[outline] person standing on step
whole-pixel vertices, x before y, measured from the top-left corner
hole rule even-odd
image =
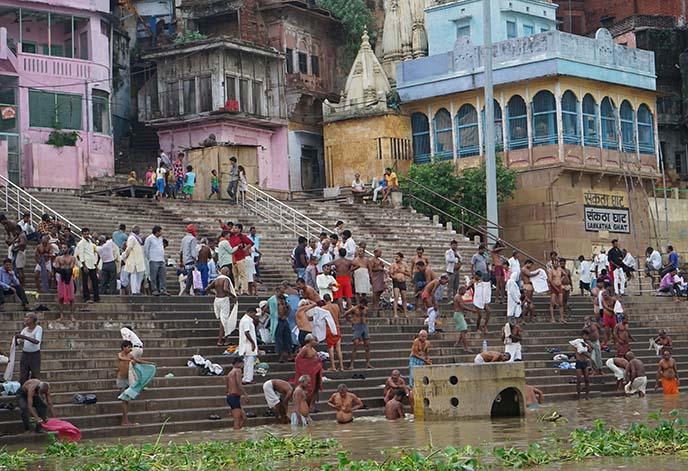
[[[390,275],[392,279],[393,292],[392,293],[392,302],[394,317],[397,318],[398,305],[398,301],[401,300],[402,311],[405,318],[408,318],[406,295],[407,285],[408,278],[411,276],[411,271],[405,264],[403,261],[404,256],[402,252],[397,252],[395,255],[395,262],[390,267]]]
[[[333,265],[336,267],[335,272],[336,280],[339,286],[338,290],[334,294],[334,298],[337,302],[341,310],[344,311],[344,302],[346,302],[346,309],[351,308],[352,302],[353,290],[351,280],[351,261],[346,258],[346,249],[342,247],[339,251],[339,257],[334,260]]]
[[[243,369],[242,384],[253,384],[255,358],[258,354],[257,340],[254,320],[256,313],[256,309],[247,310],[239,323],[239,345],[237,350],[237,354],[243,357]]]
[[[198,254],[197,241],[197,233],[195,225],[189,224],[186,228],[186,234],[183,238],[181,243],[180,260],[179,268],[185,271],[187,277],[185,286],[182,294],[190,294],[193,289],[193,272],[196,266]]]
[[[124,252],[125,264],[124,268],[129,275],[129,280],[130,290],[132,295],[139,295],[141,291],[141,286],[146,269],[145,264],[145,260],[143,252],[143,241],[140,236],[140,230],[139,226],[133,226],[126,243],[126,248]]]
[[[232,267],[237,293],[244,294],[248,294],[248,281],[246,269],[246,257],[251,255],[250,250],[252,243],[250,239],[243,234],[243,228],[242,224],[234,224],[232,235],[229,240],[230,246],[235,249],[232,255]]]
[[[420,330],[418,336],[413,342],[411,352],[409,359],[409,387],[413,389],[414,380],[413,379],[413,368],[416,366],[423,366],[432,364],[429,353],[430,349],[430,343],[428,340],[428,332],[425,330]]]
[[[239,181],[239,171],[236,157],[230,157],[229,180],[228,185],[226,190],[230,199],[230,205],[237,205],[237,197]]]
[[[293,251],[292,256],[293,267],[297,275],[297,278],[305,278],[305,270],[308,264],[308,260],[306,248],[307,246],[307,239],[300,235],[297,241],[297,245]]]
[[[458,251],[458,242],[455,240],[451,240],[449,249],[445,253],[445,271],[449,279],[447,292],[450,298],[454,297],[458,291],[460,283],[460,269],[462,261],[462,258]]]
[[[100,258],[96,246],[92,241],[89,228],[82,228],[82,238],[77,245],[75,252],[77,262],[81,272],[82,284],[82,293],[84,302],[88,303],[100,301],[99,293],[98,266]],[[89,280],[93,293],[93,302],[91,299]]]
[[[356,249],[356,256],[352,262],[352,270],[357,304],[361,298],[365,297],[371,293],[372,287],[371,280],[370,261],[365,255],[365,250],[360,247]],[[376,308],[379,306],[375,305],[373,306]]]
[[[522,334],[522,328],[519,326],[515,317],[508,317],[506,322],[502,329],[501,338],[504,345],[505,346],[504,351],[510,355],[510,362],[518,361],[522,361],[522,350],[521,346]]]
[[[116,294],[117,288],[118,265],[120,262],[120,253],[119,249],[112,240],[108,236],[102,235],[98,238],[98,244],[97,251],[101,262],[100,277],[100,294]]]
[[[227,267],[223,267],[220,272],[220,275],[212,282],[208,285],[207,290],[215,292],[214,311],[216,317],[220,322],[217,346],[225,346],[227,337],[231,334],[236,327],[237,318],[231,319],[231,300],[237,301],[231,281],[228,276],[229,272]]]
[[[329,311],[336,326],[337,332],[335,335],[326,322],[326,345],[327,345],[330,358],[330,371],[338,371],[336,367],[335,350],[339,364],[339,370],[344,372],[343,356],[341,348],[341,333],[339,320],[341,313],[338,305],[332,302],[331,294],[325,294],[323,297],[324,304],[322,308]]]
[[[354,418],[352,413],[364,407],[362,401],[354,394],[348,391],[346,384],[340,384],[337,389],[337,392],[333,394],[327,402],[328,406],[336,410],[336,421],[340,424],[347,424],[353,422]]]
[[[293,392],[292,386],[286,381],[279,379],[267,380],[263,385],[263,390],[265,399],[268,407],[274,411],[277,423],[288,423],[289,421],[288,412],[289,404],[292,398]]]
[[[157,225],[152,228],[152,232],[145,240],[143,249],[145,259],[148,260],[152,296],[168,295],[166,284],[166,267],[165,252],[163,244],[162,228]]]
[[[462,351],[466,353],[474,353],[468,346],[467,337],[468,325],[465,316],[467,312],[477,314],[477,309],[473,306],[471,306],[464,302],[463,297],[466,293],[466,286],[460,286],[458,291],[453,299],[454,311],[453,317],[455,324],[455,329],[459,334],[459,339],[455,342],[454,347],[462,346]]]
[[[577,398],[580,401],[581,391],[581,382],[584,382],[585,388],[585,400],[589,399],[590,384],[588,371],[590,366],[590,362],[592,349],[592,345],[589,344],[586,331],[584,329],[581,333],[583,340],[586,343],[585,348],[574,348],[575,354],[576,386]]]
[[[232,368],[227,375],[226,388],[226,401],[231,410],[233,421],[233,430],[239,430],[244,426],[247,418],[242,406],[242,402],[245,404],[249,402],[249,397],[243,386],[245,384],[242,380],[242,376],[245,376],[243,358],[237,355],[232,361]]]
[[[38,242],[39,240],[39,235],[31,221],[31,213],[24,213],[21,221],[17,222],[19,226],[27,238],[27,240]]]
[[[309,392],[312,388],[311,383],[311,375],[305,374],[298,377],[298,385],[295,389],[293,394],[292,411],[290,417],[291,427],[297,427],[301,426],[305,427],[308,426],[311,421],[310,415]]]
[[[238,183],[238,191],[239,201],[242,208],[246,207],[246,194],[248,190],[248,183],[245,169],[239,164],[237,172],[239,178]]]
[[[248,237],[253,244],[253,255],[255,267],[255,282],[260,284],[260,264],[261,258],[260,245],[260,241],[261,237],[257,234],[256,227],[252,226],[249,229],[249,233]]]
[[[494,244],[493,249],[490,253],[490,258],[491,258],[495,284],[495,296],[500,304],[503,303],[506,296],[505,289],[505,285],[508,278],[506,278],[506,271],[504,265],[505,258],[501,254],[506,248],[499,238]]]
[[[488,327],[491,316],[490,304],[491,300],[491,283],[488,281],[484,281],[484,277],[482,272],[478,271],[474,273],[472,282],[473,292],[473,304],[477,310],[476,327],[476,332],[482,331],[486,336],[488,333]],[[485,315],[485,322],[482,324],[483,316],[483,312]]]
[[[156,190],[155,199],[160,202],[165,196],[166,192],[166,184],[167,168],[165,164],[161,162],[156,170]]]
[[[368,308],[368,303],[366,298],[362,298],[357,305],[344,312],[344,316],[352,323],[353,333],[353,345],[349,370],[353,370],[356,354],[359,346],[363,345],[365,353],[366,368],[370,369],[373,368],[370,362],[370,339],[369,330],[367,322]]]
[[[630,341],[636,341],[630,332],[628,324],[628,319],[624,314],[622,317],[622,322],[616,325],[613,330],[613,337],[617,352],[617,356],[622,357],[631,350]]]
[[[193,166],[187,164],[184,185],[182,191],[185,201],[192,201],[195,188],[196,174],[193,170]]]
[[[42,344],[43,330],[41,326],[37,324],[38,320],[36,313],[28,313],[24,320],[25,327],[19,334],[14,335],[14,340],[18,346],[20,341],[23,341],[20,365],[20,383],[23,384],[31,378],[35,379],[39,379],[41,375],[41,348]]]
[[[121,253],[124,249],[124,245],[128,239],[126,232],[126,224],[119,224],[118,230],[112,233],[112,239],[115,244],[119,249]]]
[[[209,274],[209,268],[208,264],[211,259],[212,255],[212,250],[206,238],[202,238],[200,243],[198,247],[198,256],[197,263],[196,267],[200,273],[201,277],[201,294],[205,295],[208,284]]]
[[[341,235],[342,239],[342,246],[346,251],[345,258],[350,261],[353,261],[356,256],[357,245],[352,236],[351,230],[346,230],[342,231]]]
[[[563,287],[562,278],[565,276],[558,259],[551,259],[552,266],[547,270],[550,298],[550,309],[551,323],[556,323],[554,312],[555,306],[557,306],[559,310],[559,324],[567,324],[564,315]]]
[[[625,283],[626,279],[624,270],[626,269],[623,263],[623,253],[619,246],[618,238],[611,241],[612,247],[607,254],[607,258],[609,263],[609,271],[613,274],[614,288],[615,295],[623,295],[625,292]]]
[[[471,259],[471,270],[472,276],[479,272],[481,274],[482,280],[486,282],[490,281],[490,277],[487,265],[486,256],[487,248],[486,244],[482,243],[479,246],[477,253],[474,254]]]
[[[75,257],[70,254],[66,243],[61,243],[62,254],[55,259],[54,266],[56,271],[57,283],[57,296],[59,308],[59,317],[56,321],[62,321],[64,318],[64,308],[65,304],[69,304],[71,320],[75,322],[75,308],[74,304],[75,298],[75,290],[73,274],[77,262]]]
[[[184,159],[184,153],[179,152],[176,159],[173,164],[172,169],[174,185],[174,198],[182,197],[182,192],[184,181],[184,167],[183,163]]]
[[[369,260],[369,267],[371,275],[371,288],[373,295],[373,311],[376,315],[380,310],[380,300],[382,295],[387,288],[385,281],[385,268],[381,259],[382,251],[377,247],[373,252],[374,256]]]
[[[591,265],[589,261],[588,262],[582,254],[577,258],[580,263],[580,275],[579,286],[581,297],[586,290],[590,295],[592,293],[591,288],[592,277],[591,270]]]
[[[232,255],[238,249],[232,247],[229,242],[231,235],[231,230],[227,230],[223,229],[220,236],[217,249],[219,269],[226,268],[228,269],[230,279],[234,282],[232,271]]]
[[[428,316],[428,334],[435,334],[435,324],[436,320],[439,315],[439,308],[438,301],[442,299],[444,288],[448,282],[448,278],[446,274],[443,274],[439,279],[435,279],[426,284],[421,296]]]
[[[35,257],[36,265],[34,270],[36,287],[38,293],[47,293],[50,287],[50,279],[52,275],[52,261],[54,254],[49,235],[43,235],[35,250]]]
[[[586,316],[583,331],[586,332],[588,342],[592,345],[591,357],[592,367],[595,375],[602,375],[602,365],[603,361],[602,356],[600,338],[601,332],[598,323],[590,316]]]
[[[673,358],[670,350],[664,350],[662,353],[662,357],[659,362],[654,390],[658,391],[659,383],[661,379],[663,395],[675,395],[679,394],[679,380],[676,360]]]

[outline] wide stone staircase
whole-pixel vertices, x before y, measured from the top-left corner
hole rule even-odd
[[[103,296],[101,304],[77,304],[77,322],[56,322],[57,305],[54,294],[43,294],[38,301],[50,310],[38,313],[45,332],[42,353],[43,378],[51,383],[57,414],[81,428],[86,438],[158,433],[163,427],[167,433],[228,427],[232,424],[225,401],[224,377],[200,375],[198,369],[185,366],[193,354],[200,354],[230,370],[230,357],[222,355],[223,349],[216,346],[218,323],[212,314],[212,297],[137,297]],[[171,243],[170,253],[177,253],[186,223],[197,223],[202,235],[212,236],[219,232],[215,218],[256,226],[262,237],[264,282],[268,289],[283,278],[294,279],[287,260],[296,240],[295,234],[282,230],[278,224],[252,215],[249,211],[216,203],[167,201],[159,205],[151,201],[122,198],[80,198],[69,194],[40,192],[37,196],[76,224],[109,233],[120,223],[141,225],[144,236],[154,224],[160,224]],[[301,212],[331,228],[339,218],[353,231],[356,241],[368,241],[368,249],[380,246],[384,257],[400,250],[412,256],[417,245],[424,245],[435,270],[442,272],[444,250],[449,240],[458,236],[407,210],[318,202],[294,204]],[[352,380],[352,372],[327,373],[316,420],[333,420],[333,413],[323,403],[342,381],[368,405],[360,414],[382,415],[382,385],[392,369],[398,368],[407,376],[410,347],[415,334],[422,328],[423,315],[411,313],[411,319],[394,319],[388,311],[369,319],[373,369],[364,369],[363,354],[359,351],[355,372],[365,376]],[[554,347],[570,352],[568,341],[578,336],[584,317],[593,313],[590,298],[573,296],[569,326],[548,323],[546,298],[535,299],[540,313],[538,320],[525,326],[524,357],[528,382],[546,391],[548,401],[575,397],[574,370],[558,370],[547,349]],[[633,346],[651,374],[658,359],[647,349],[647,340],[660,327],[666,328],[674,340],[674,353],[682,376],[687,375],[688,345],[684,340],[688,325],[684,319],[685,306],[664,298],[626,297],[624,303],[636,341]],[[119,428],[120,407],[115,386],[115,363],[120,341],[119,328],[131,325],[144,342],[144,357],[159,366],[156,378],[138,400],[131,402],[130,419],[139,425]],[[443,331],[431,337],[433,363],[471,362],[473,355],[454,349],[455,336],[450,306],[442,306]],[[0,443],[25,443],[18,411],[0,410]],[[21,329],[23,316],[17,304],[8,304],[6,313],[0,314],[0,346],[6,352],[12,335]],[[251,399],[246,409],[257,414],[248,424],[255,425],[272,421],[264,415],[267,407],[262,396],[261,380],[257,375],[257,384],[246,387]],[[490,349],[502,349],[498,334],[505,317],[505,306],[493,303],[493,319],[486,339]],[[294,377],[293,364],[280,364],[273,353],[259,357],[271,367],[265,379]],[[594,380],[592,398],[613,394],[614,378],[608,374]],[[73,394],[94,392],[99,397],[96,405],[72,405]],[[351,357],[351,327],[342,319],[345,366]],[[240,312],[253,307],[270,292],[257,297],[240,297]],[[484,337],[472,331],[469,336],[472,348],[477,351]],[[461,246],[465,261],[475,248],[463,241]],[[171,268],[167,274],[171,292],[175,291],[176,276]],[[218,421],[208,420],[213,413],[223,417]],[[11,398],[0,398],[0,402],[17,402]],[[237,343],[236,334],[230,340]]]

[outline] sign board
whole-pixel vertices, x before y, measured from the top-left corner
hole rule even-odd
[[[630,233],[630,213],[628,208],[625,203],[625,195],[587,192],[584,195],[584,214],[585,230],[595,232],[606,231],[612,233]]]

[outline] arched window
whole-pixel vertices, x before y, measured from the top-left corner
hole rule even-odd
[[[435,156],[442,160],[453,158],[452,137],[452,126],[451,115],[446,109],[442,108],[435,113],[434,122]]]
[[[598,147],[600,143],[598,128],[598,112],[597,105],[594,98],[590,94],[586,94],[583,99],[582,104],[583,130],[584,146]]]
[[[494,99],[494,127],[495,133],[494,138],[495,138],[494,142],[495,148],[498,152],[503,150],[503,120],[501,107],[498,101]],[[486,123],[485,118],[485,109],[483,106],[482,112],[482,116],[483,138],[485,135],[485,127]],[[484,149],[484,142],[483,147]]]
[[[557,144],[556,106],[555,97],[550,91],[544,90],[539,92],[534,96],[532,106],[533,118],[533,146],[555,144]]]
[[[630,103],[625,99],[621,104],[620,110],[621,132],[623,151],[635,153],[636,149],[635,138],[635,118],[633,109]]]
[[[563,138],[565,144],[580,145],[579,118],[579,103],[574,93],[568,90],[563,94],[561,103],[562,111]]]
[[[527,111],[525,102],[520,96],[514,95],[509,101],[507,107],[508,141],[508,148],[512,150],[526,148],[528,147],[527,120]]]
[[[603,148],[617,150],[618,148],[618,132],[616,118],[616,109],[614,103],[609,97],[605,97],[602,101],[600,107],[601,122],[602,142]]]
[[[479,155],[479,144],[478,121],[478,117],[476,109],[471,104],[464,104],[459,110],[456,116],[457,140],[456,146],[458,156],[463,157]]]
[[[647,105],[641,104],[638,109],[637,113],[638,125],[638,148],[640,153],[647,154],[655,154],[654,133],[654,126],[652,113]]]
[[[416,112],[411,115],[412,129],[412,135],[414,162],[418,164],[429,162],[431,153],[430,144],[429,122],[427,117],[424,113]]]

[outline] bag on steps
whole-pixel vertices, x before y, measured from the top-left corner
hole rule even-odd
[[[73,403],[78,405],[93,404],[97,403],[97,396],[94,394],[90,393],[88,394],[75,394],[73,398]]]

